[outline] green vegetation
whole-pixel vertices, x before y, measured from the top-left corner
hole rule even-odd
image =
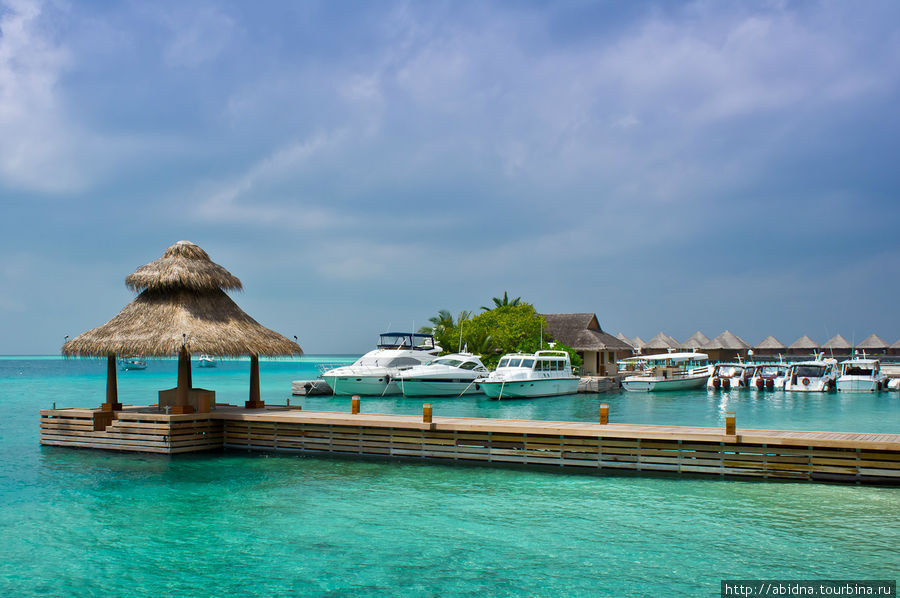
[[[522,301],[520,296],[510,301],[505,291],[503,298],[494,297],[495,308],[482,307],[485,311],[473,317],[469,311],[462,311],[455,321],[448,310],[440,310],[437,316],[430,318],[432,325],[420,331],[434,334],[436,342],[447,352],[455,352],[462,348],[479,355],[487,367],[494,368],[503,354],[517,351],[528,352],[551,348],[548,343],[554,341],[547,335],[547,323],[536,311],[533,305]],[[573,366],[580,366],[583,360],[572,348],[556,342],[552,349],[568,351]]]

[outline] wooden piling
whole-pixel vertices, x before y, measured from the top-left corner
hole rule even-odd
[[[609,420],[609,404],[600,404],[600,424],[608,424]]]
[[[423,423],[432,423],[432,403],[424,403],[423,406]]]
[[[360,414],[360,397],[355,395],[351,398],[351,414]]]
[[[725,425],[725,435],[732,436],[736,434],[736,416],[735,412],[726,412]]]

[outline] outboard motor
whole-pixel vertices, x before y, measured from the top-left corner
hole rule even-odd
[[[718,390],[721,386],[722,382],[720,378],[717,377],[713,379],[713,387]]]
[[[757,379],[756,384],[757,389],[759,390],[763,390],[765,386],[765,382],[764,380],[760,378],[761,379]]]
[[[731,385],[730,379],[726,378],[722,381],[722,385],[723,389],[728,390],[730,389]]]
[[[774,380],[772,379],[767,379],[765,382],[766,388],[769,390],[774,390]]]

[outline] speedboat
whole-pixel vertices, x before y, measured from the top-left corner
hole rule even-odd
[[[891,390],[893,391],[900,390],[900,378],[892,377],[887,380],[885,387],[886,390]]]
[[[124,371],[137,370],[143,370],[147,368],[147,362],[135,356],[127,356],[117,359],[120,370]]]
[[[621,384],[626,391],[670,391],[702,387],[708,380],[710,373],[707,354],[694,352],[677,353],[637,356],[618,361],[619,372],[627,373]]]
[[[463,394],[479,392],[479,386],[474,382],[477,378],[487,376],[489,372],[478,357],[470,353],[456,353],[440,357],[424,365],[414,366],[397,374],[396,381],[403,395],[408,397],[417,396],[459,396]]]
[[[519,353],[506,354],[500,360],[497,368],[487,376],[476,381],[484,393],[491,398],[527,398],[574,394],[577,390],[580,378],[572,373],[570,358],[566,351],[544,350],[533,354]]]
[[[785,391],[804,392],[825,392],[835,389],[837,376],[837,361],[832,358],[826,359],[819,358],[812,360],[794,363],[790,367],[785,385]]]
[[[208,368],[212,367],[216,367],[217,363],[214,358],[207,354],[201,354],[198,359],[198,367]]]
[[[873,392],[881,389],[885,386],[883,375],[880,368],[880,360],[862,357],[855,357],[841,362],[841,371],[836,383],[837,390],[841,392]]]
[[[760,364],[756,365],[752,378],[750,379],[749,388],[759,390],[784,390],[785,383],[789,368],[789,364],[780,363],[778,364]]]
[[[747,388],[753,375],[755,368],[752,364],[737,362],[729,362],[716,364],[707,382],[707,389],[712,390],[736,390],[742,388]]]
[[[367,353],[352,364],[328,370],[322,373],[320,377],[330,386],[335,395],[393,395],[401,392],[395,380],[400,373],[415,366],[422,365],[432,360],[441,352],[441,348],[435,345],[433,336],[429,334],[415,333],[392,332],[382,334],[376,349]]]

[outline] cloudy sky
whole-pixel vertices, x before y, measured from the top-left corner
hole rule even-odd
[[[262,323],[288,336],[297,335],[307,353],[368,351],[382,330],[418,328],[439,309],[476,309],[507,290],[546,312],[596,312],[604,329],[648,338],[662,330],[682,340],[699,328],[711,338],[727,328],[754,344],[771,333],[787,344],[806,333],[822,343],[836,333],[858,341],[874,331],[891,343],[900,338],[900,6],[895,0],[861,2],[420,2],[64,1],[0,0],[0,354],[56,353],[64,339],[107,321],[134,297],[123,278],[182,238],[198,244],[245,283],[235,301]]]

